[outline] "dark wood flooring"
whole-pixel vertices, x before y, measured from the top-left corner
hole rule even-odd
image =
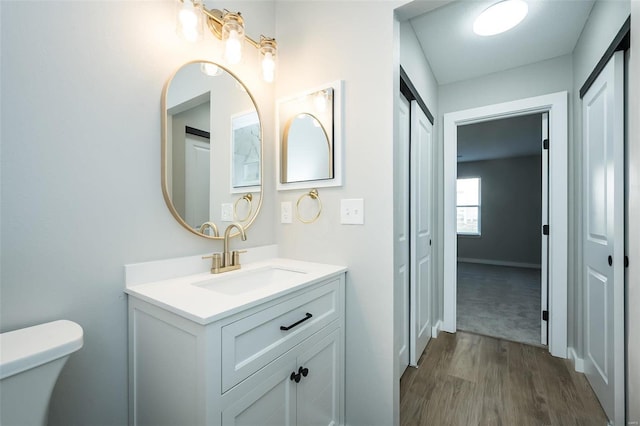
[[[459,331],[455,334],[441,332],[437,339],[432,339],[419,362],[419,368],[408,367],[400,381],[400,425],[466,426],[475,425],[514,425],[603,426],[607,424],[606,417],[584,375],[575,372],[570,361],[552,357],[545,348],[526,345],[509,341]]]

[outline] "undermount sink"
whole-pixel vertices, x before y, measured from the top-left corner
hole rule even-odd
[[[221,275],[205,281],[192,284],[211,291],[227,295],[238,295],[262,289],[271,285],[281,285],[284,281],[297,280],[303,277],[308,272],[276,266],[275,265],[251,270],[243,270],[231,272],[228,276]]]

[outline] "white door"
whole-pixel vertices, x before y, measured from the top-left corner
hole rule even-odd
[[[409,365],[409,279],[409,166],[410,110],[409,101],[401,94],[399,105],[399,140],[395,147],[396,164],[394,168],[395,172],[394,205],[394,239],[395,243],[394,252],[394,284],[395,288],[394,295],[395,304],[394,308],[395,316],[395,345],[399,359],[399,378]]]
[[[315,344],[298,357],[298,372],[303,376],[296,386],[297,398],[297,425],[336,426],[343,423],[340,417],[340,382],[344,377],[340,369],[342,364],[339,357],[341,350],[341,331],[337,328],[331,334]]]
[[[411,290],[410,295],[411,306],[410,311],[410,364],[417,366],[418,361],[431,336],[431,305],[432,259],[431,255],[432,235],[432,166],[433,126],[419,106],[416,101],[411,101],[411,110],[410,161],[411,165],[410,180],[410,262],[411,266],[410,277]]]
[[[203,223],[210,220],[209,214],[210,182],[210,144],[188,135],[185,142],[185,221],[192,227],[197,228]]]
[[[541,272],[541,345],[548,345],[548,319],[544,320],[544,312],[548,312],[548,259],[549,239],[548,234],[541,230],[542,235]],[[548,205],[549,183],[549,172],[548,168],[549,160],[549,152],[548,145],[544,146],[545,142],[549,144],[549,114],[546,112],[542,114],[542,136],[543,144],[541,169],[542,167],[542,223],[543,227],[549,223]]]
[[[623,273],[624,215],[623,211],[624,169],[624,123],[623,52],[616,52],[583,98],[584,199],[583,250],[584,255],[583,284],[585,321],[585,352],[584,356],[585,372],[590,383],[612,424],[623,425],[625,412],[624,381],[624,280]]]

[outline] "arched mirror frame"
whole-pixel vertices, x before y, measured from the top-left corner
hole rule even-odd
[[[253,224],[257,217],[262,205],[264,196],[264,142],[262,117],[255,99],[245,84],[235,74],[225,67],[217,63],[207,60],[192,60],[182,65],[174,71],[165,84],[162,92],[161,109],[161,185],[164,199],[171,213],[174,217],[184,228],[197,235],[206,238],[216,240],[223,240],[225,236],[208,235],[200,232],[189,225],[179,213],[175,207],[169,193],[168,178],[168,113],[167,96],[171,83],[180,70],[191,64],[200,63],[209,63],[215,65],[235,79],[237,83],[242,86],[251,100],[255,108],[260,126],[259,134],[260,138],[260,195],[257,206],[248,222],[241,224],[246,231]],[[230,237],[234,237],[240,234],[238,230],[230,234]]]

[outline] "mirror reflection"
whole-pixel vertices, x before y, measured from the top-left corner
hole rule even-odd
[[[297,182],[321,179],[329,179],[333,177],[331,146],[326,130],[320,122],[314,115],[307,113],[301,113],[291,119],[286,125],[283,138],[283,143],[285,155],[283,159],[282,170],[283,182]]]
[[[210,62],[192,62],[181,67],[166,85],[163,97],[163,111],[162,172],[163,192],[169,208],[178,221],[193,233],[216,239],[230,222],[238,222],[247,228],[254,222],[262,201],[262,129],[255,101],[244,85],[232,74],[222,67]]]
[[[280,102],[278,110],[281,130],[280,139],[280,183],[290,183],[331,179],[334,177],[334,127],[333,123],[334,103],[334,89],[329,87],[296,98]]]

